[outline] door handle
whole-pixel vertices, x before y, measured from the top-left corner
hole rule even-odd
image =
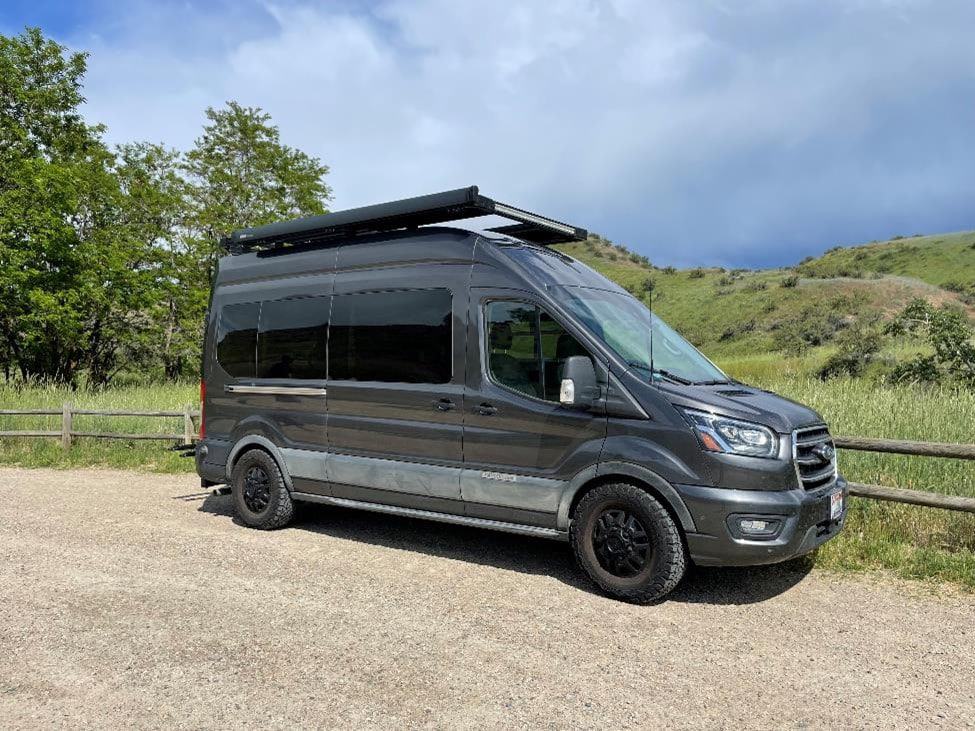
[[[473,411],[477,414],[487,416],[493,415],[497,413],[498,409],[492,405],[487,403],[483,403],[474,407]]]
[[[444,412],[449,411],[455,408],[454,402],[446,398],[441,399],[432,401],[434,407],[438,410]]]

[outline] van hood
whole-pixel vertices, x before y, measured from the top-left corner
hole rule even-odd
[[[738,383],[728,383],[712,385],[682,385],[666,383],[660,383],[655,386],[646,385],[666,397],[673,405],[713,412],[722,415],[763,424],[781,434],[791,433],[795,429],[825,423],[821,415],[811,408],[792,400],[768,391]]]

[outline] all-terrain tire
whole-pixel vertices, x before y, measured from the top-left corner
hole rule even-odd
[[[595,584],[612,597],[633,603],[646,604],[659,600],[675,588],[684,575],[687,565],[687,554],[678,526],[662,504],[645,490],[631,484],[615,483],[599,486],[584,496],[575,509],[570,532],[570,539],[577,562]],[[619,555],[625,555],[628,548],[623,539],[634,534],[640,536],[633,545],[647,545],[642,566],[636,553],[632,553],[639,570],[627,564],[621,570],[614,562]],[[606,520],[614,530],[620,515],[626,516],[629,527],[611,546],[607,541]],[[632,575],[619,575],[632,570]],[[607,551],[616,551],[616,555],[609,555]]]
[[[262,530],[272,530],[286,526],[292,519],[294,512],[294,505],[283,476],[277,462],[267,452],[255,448],[247,451],[239,458],[234,466],[231,477],[231,486],[235,516],[247,526]],[[266,477],[266,492],[264,482],[261,476]]]

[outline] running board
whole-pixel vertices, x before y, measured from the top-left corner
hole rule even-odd
[[[293,499],[342,507],[434,521],[469,526],[510,533],[560,540],[567,540],[568,534],[555,529],[493,520],[383,504],[292,491],[291,495]]]

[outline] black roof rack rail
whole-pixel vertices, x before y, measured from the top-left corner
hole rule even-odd
[[[322,242],[339,237],[417,227],[491,215],[507,218],[518,223],[492,228],[487,230],[543,245],[587,239],[586,230],[481,196],[477,186],[464,188],[277,223],[235,231],[221,243],[233,255],[255,250]]]

